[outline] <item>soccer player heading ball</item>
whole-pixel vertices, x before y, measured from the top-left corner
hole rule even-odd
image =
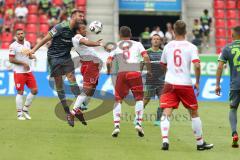
[[[197,95],[199,91],[200,71],[200,61],[198,55],[198,51],[196,46],[185,40],[186,30],[186,25],[184,21],[178,20],[174,25],[174,31],[176,38],[165,46],[163,52],[161,59],[161,63],[165,65],[167,69],[166,73],[164,89],[160,99],[160,107],[164,109],[163,111],[163,115],[161,119],[161,130],[163,142],[162,150],[169,150],[169,141],[168,137],[170,126],[170,117],[172,114],[173,110],[178,108],[180,102],[182,102],[185,108],[187,108],[189,112],[192,119],[192,127],[197,143],[197,150],[202,150],[209,149],[213,148],[213,144],[208,144],[204,141],[203,136],[202,127],[202,123],[198,113],[198,104],[194,90],[197,89]],[[195,72],[196,82],[193,89],[192,84],[191,75],[190,71],[191,63],[193,63]]]

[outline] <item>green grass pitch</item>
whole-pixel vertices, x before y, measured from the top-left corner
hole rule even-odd
[[[112,118],[112,113],[109,113],[99,118],[89,121],[87,127],[77,122],[74,128],[69,127],[65,122],[60,120],[55,116],[54,107],[57,102],[57,98],[36,98],[31,109],[32,121],[16,121],[15,97],[0,97],[0,160],[24,160],[28,159],[35,160],[191,160],[195,159],[202,160],[216,160],[220,159],[239,160],[240,149],[231,149],[231,138],[230,127],[228,121],[228,114],[229,108],[227,103],[219,103],[201,102],[199,111],[203,122],[204,138],[209,142],[215,144],[214,149],[207,151],[200,152],[196,150],[195,140],[191,128],[191,123],[187,117],[187,111],[182,107],[175,112],[175,119],[171,122],[170,137],[170,150],[166,152],[161,151],[161,139],[160,128],[153,126],[153,122],[149,119],[144,122],[145,138],[139,138],[136,133],[132,122],[125,117],[121,124],[121,132],[118,138],[112,138],[111,133],[113,129]],[[145,114],[151,114],[155,113],[158,102],[153,100],[147,107]],[[134,108],[123,105],[122,112],[129,115],[134,113]],[[92,100],[90,106],[95,106],[99,104],[99,100]]]

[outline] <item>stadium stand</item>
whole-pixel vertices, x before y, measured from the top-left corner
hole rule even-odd
[[[215,26],[216,30],[215,34],[216,36],[216,47],[217,53],[220,53],[222,48],[223,47],[228,43],[232,41],[231,34],[231,28],[232,28],[239,24],[239,20],[240,14],[239,10],[240,8],[240,1],[230,0],[214,0],[214,5],[213,3],[214,9]]]
[[[13,13],[12,19],[14,19],[14,24],[12,25],[13,27],[9,30],[5,31],[4,29],[0,34],[1,40],[0,38],[1,48],[4,49],[8,49],[9,46],[14,39],[14,34],[15,34],[14,30],[21,29],[25,30],[26,34],[26,39],[31,42],[32,46],[36,44],[37,38],[48,33],[48,31],[52,25],[52,22],[50,21],[51,17],[50,17],[48,12],[40,12],[40,9],[37,3],[32,3],[28,4],[25,5],[28,9],[28,13],[26,23],[20,22],[16,21]],[[20,1],[14,0],[7,0],[6,2],[5,0],[4,13],[7,14],[12,12],[14,13],[15,9],[18,5]],[[67,3],[65,2],[67,1],[59,0],[52,0],[52,3],[57,5],[57,6],[61,8],[62,13],[59,14],[62,15],[66,12],[68,6],[63,2]],[[74,4],[76,8],[78,8],[82,10],[86,13],[86,7],[87,1],[85,0],[76,0]],[[74,1],[69,0],[68,2],[70,3],[74,3]],[[61,20],[65,20],[67,17],[62,16],[65,18],[61,18]],[[60,21],[60,16],[57,21],[58,22]],[[6,15],[2,15],[3,18]],[[11,11],[6,11],[9,10]]]

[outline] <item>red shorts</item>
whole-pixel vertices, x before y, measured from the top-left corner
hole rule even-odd
[[[81,61],[81,70],[80,70],[83,77],[83,86],[93,85],[97,85],[98,84],[99,72],[99,63],[95,63],[92,61]]]
[[[130,90],[131,90],[136,101],[141,100],[143,100],[143,86],[141,74],[140,72],[120,72],[119,74],[118,72],[115,88],[115,100],[121,100],[125,98],[128,95],[129,91]]]
[[[179,105],[179,102],[182,102],[183,106],[189,109],[196,110],[198,109],[198,105],[196,97],[193,89],[192,86],[185,86],[177,85],[165,84],[163,90],[160,100],[160,107],[163,108],[172,108],[177,109]]]
[[[28,88],[33,89],[37,89],[37,84],[34,76],[32,72],[26,73],[15,73],[14,71],[14,76],[15,86],[17,91],[23,91],[24,89],[25,84],[26,84]]]

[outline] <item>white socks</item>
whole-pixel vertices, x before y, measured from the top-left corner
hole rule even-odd
[[[113,113],[114,124],[115,128],[116,126],[120,126],[121,112],[121,103],[117,102],[115,102],[114,104]]]
[[[16,102],[17,116],[19,116],[17,117],[22,116],[23,102],[23,95],[17,94],[16,97]]]
[[[82,92],[77,98],[74,105],[73,109],[76,109],[80,107],[81,106],[83,102],[85,102],[86,99],[87,101],[87,95],[86,94]]]
[[[163,115],[162,114],[160,125],[162,135],[163,143],[169,143],[168,134],[169,134],[170,124],[170,120],[169,122],[170,118],[170,117]]]
[[[195,137],[197,141],[197,145],[202,145],[203,143],[203,139],[202,135],[203,135],[202,127],[202,123],[200,117],[195,117],[197,118],[192,118],[192,127]]]
[[[31,106],[32,102],[35,97],[35,94],[34,96],[31,92],[27,95],[26,99],[23,109],[23,111],[28,111],[29,107]]]
[[[136,117],[135,118],[137,123],[141,125],[143,120],[143,117],[144,105],[143,101],[136,101],[135,108],[135,115]]]

